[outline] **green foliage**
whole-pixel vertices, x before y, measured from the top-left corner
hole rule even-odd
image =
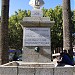
[[[49,9],[45,9],[44,6],[42,9],[43,13],[43,17],[46,17],[46,13],[48,10]]]
[[[21,10],[18,10],[18,12],[15,11],[15,15],[12,15],[9,19],[9,47],[11,48],[18,49],[22,49],[22,38],[23,38],[21,25],[20,24],[20,20],[21,20],[25,17],[30,16],[30,11],[28,11],[28,14],[26,10],[25,11]]]
[[[62,8],[59,6],[57,6],[54,10],[54,18],[53,16],[55,23],[54,25],[51,29],[52,39],[52,45],[56,45],[54,46],[58,47],[62,46],[62,35],[63,31],[61,30],[63,30],[62,21]]]
[[[15,15],[12,15],[9,20],[9,47],[12,48],[18,49],[22,49],[22,39],[23,38],[22,35],[23,37],[22,33],[23,35],[22,30],[20,23],[20,19],[21,20],[25,17],[30,17],[31,13],[31,11],[30,10],[26,11],[28,10],[17,10],[19,11],[15,12]],[[56,21],[55,22],[54,26],[51,27],[51,46],[54,47],[61,47],[63,42],[63,26],[62,21],[63,23],[62,16],[62,7],[60,6],[56,6],[53,10],[52,8],[48,9],[42,8],[43,12],[43,16],[46,17],[50,17],[51,22],[52,21]],[[74,21],[75,23],[74,19],[73,17],[72,22],[74,25],[74,31],[75,29],[75,25]]]
[[[73,11],[72,12],[72,27],[73,31],[71,32],[75,33],[75,10]]]
[[[45,16],[46,17],[50,17],[51,22],[52,21],[56,21],[55,22],[54,26],[52,26],[51,31],[51,46],[53,47],[57,47],[62,46],[62,27],[63,29],[62,24],[62,10],[61,6],[56,6],[58,7],[55,7],[54,11],[52,8],[48,9],[44,9],[43,7],[43,12]]]

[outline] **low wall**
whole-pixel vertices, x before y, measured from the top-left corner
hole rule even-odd
[[[54,69],[54,75],[75,75],[75,69],[74,71],[75,67],[57,67],[55,68]]]
[[[12,67],[14,66],[9,67],[11,66],[0,66],[0,75],[75,75],[75,67],[63,67],[49,68],[25,68],[21,66],[15,67],[17,66]]]
[[[18,75],[18,71],[17,66],[0,66],[0,75]]]
[[[42,64],[39,64],[39,65],[35,66],[35,64],[31,64],[29,65],[29,64],[27,64],[28,65],[28,67],[26,65],[16,65],[16,64],[14,64],[15,66],[12,65],[10,66],[8,65],[7,67],[6,65],[2,65],[0,66],[0,75],[75,75],[75,66],[72,67],[72,66],[66,66],[66,67],[60,66],[60,67],[52,67],[52,66],[51,67],[49,66],[47,66],[52,64],[47,64],[47,65],[45,65],[44,63],[43,65]],[[39,66],[39,65],[42,65],[43,67]],[[32,66],[35,66],[35,67],[32,67]],[[32,65],[31,67],[30,65]],[[44,64],[45,66],[43,66]],[[46,66],[46,67],[45,67]]]

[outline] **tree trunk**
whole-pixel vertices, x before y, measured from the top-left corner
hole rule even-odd
[[[2,6],[1,10],[2,8],[1,13],[1,19],[0,32],[0,64],[4,64],[8,62],[8,49],[9,51],[8,46],[8,26],[9,12],[9,0],[2,0]]]
[[[70,4],[70,0],[63,0],[63,48],[65,51],[66,49],[68,53],[72,56],[73,56],[73,52],[72,43],[72,29],[71,16]]]

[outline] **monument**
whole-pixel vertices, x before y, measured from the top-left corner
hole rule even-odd
[[[50,18],[48,17],[43,17],[43,13],[41,9],[40,8],[44,3],[44,1],[42,0],[30,0],[29,4],[33,7],[33,10],[31,12],[31,17],[24,17],[22,21],[20,22],[23,29],[23,54],[22,59],[24,63],[21,64],[22,67],[20,68],[23,68],[26,73],[27,71],[26,75],[34,75],[32,74],[39,75],[48,75],[46,74],[50,75],[53,75],[53,71],[54,70],[50,69],[54,67],[54,64],[51,63],[51,38],[50,27],[53,26],[54,22],[55,21],[50,21]]]
[[[50,18],[48,17],[43,17],[43,13],[41,9],[40,8],[44,3],[44,1],[42,0],[30,0],[29,4],[33,7],[33,10],[31,12],[31,17],[24,17],[22,22],[21,20],[21,24],[23,29],[23,61],[27,62],[31,62],[44,63],[50,63],[51,61],[51,40],[50,29],[50,25],[51,27],[54,23],[54,21],[50,21]]]
[[[59,67],[55,67],[53,63],[51,63],[51,41],[50,28],[54,23],[54,21],[50,21],[50,18],[48,17],[43,17],[43,14],[40,8],[44,3],[43,0],[31,0],[29,4],[34,8],[31,12],[31,17],[25,17],[21,23],[23,30],[23,61],[15,61],[7,63],[3,65],[0,65],[0,75],[75,75],[75,67],[61,67],[63,66]]]

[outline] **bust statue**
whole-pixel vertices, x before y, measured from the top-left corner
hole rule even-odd
[[[44,1],[42,0],[30,0],[29,5],[30,5],[35,9],[40,9],[40,8],[44,3]]]
[[[38,6],[39,6],[39,0],[35,0],[35,5]]]

